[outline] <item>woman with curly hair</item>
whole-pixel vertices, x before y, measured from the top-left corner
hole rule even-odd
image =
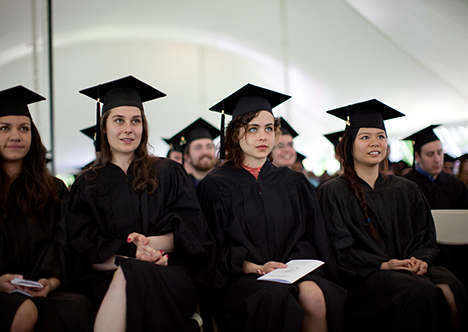
[[[375,99],[333,110],[327,112],[346,121],[346,130],[337,148],[342,161],[344,174],[327,182],[320,187],[318,196],[342,277],[348,291],[349,300],[348,304],[349,326],[354,331],[449,331],[448,314],[450,309],[451,329],[466,331],[467,305],[468,294],[466,289],[450,271],[433,265],[434,259],[438,252],[434,225],[430,208],[419,187],[414,183],[401,177],[387,174],[387,135],[383,120],[404,116],[399,112]]]
[[[68,192],[63,182],[51,175],[46,166],[46,149],[42,143],[40,136],[29,111],[28,104],[46,99],[20,85],[0,92],[0,253],[0,331],[30,331],[34,330],[61,331],[84,331],[91,330],[94,317],[92,307],[86,298],[80,295],[62,292],[62,281],[63,273],[55,243],[59,222],[62,215],[62,202]],[[30,280],[39,282],[33,288],[14,284],[16,278],[23,280]]]
[[[224,112],[234,115],[226,130],[225,142],[226,162],[213,170],[200,182],[197,191],[201,206],[213,235],[216,249],[210,265],[211,300],[212,310],[222,331],[337,331],[343,328],[341,315],[346,295],[343,289],[327,279],[333,277],[334,265],[324,223],[313,188],[303,174],[284,167],[278,168],[271,163],[270,154],[280,134],[280,121],[273,116],[272,109],[291,97],[249,84],[210,109]],[[286,267],[286,263],[294,259],[319,259],[327,263],[292,284],[285,284],[257,280],[258,277],[274,270]]]
[[[94,331],[156,331],[160,330],[189,331],[199,329],[197,321],[190,319],[195,311],[198,295],[195,279],[199,279],[208,248],[211,244],[211,238],[192,185],[185,171],[180,164],[169,159],[150,156],[147,150],[148,140],[148,127],[142,103],[166,95],[129,75],[124,78],[86,89],[79,92],[98,100],[98,115],[100,97],[103,98],[102,116],[97,133],[96,148],[100,150],[93,166],[80,175],[73,185],[66,213],[65,226],[68,236],[67,247],[73,269],[71,273],[83,293],[87,294],[99,308]]]

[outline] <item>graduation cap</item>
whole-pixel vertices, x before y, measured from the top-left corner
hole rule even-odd
[[[444,162],[451,162],[453,163],[456,159],[446,153],[444,153]],[[460,158],[463,156],[458,157]],[[468,155],[466,155],[467,156],[468,158]]]
[[[413,147],[414,152],[419,150],[422,146],[430,142],[434,141],[439,140],[439,139],[434,132],[433,129],[441,125],[439,124],[437,125],[431,125],[405,138],[402,139],[404,140],[408,140],[412,141]]]
[[[232,115],[235,118],[248,112],[255,111],[267,111],[273,114],[272,109],[292,97],[284,94],[283,94],[257,86],[256,86],[249,83],[244,86],[210,108],[209,110],[222,113],[221,122],[221,131],[220,129],[221,140],[220,159],[225,159],[224,140],[224,114]]]
[[[182,153],[183,153],[184,147],[183,145],[180,145],[180,140],[177,136],[173,136],[173,137],[168,139],[164,138],[162,138],[169,146],[169,151],[176,151]]]
[[[296,162],[298,162],[302,163],[304,159],[308,158],[304,155],[296,151]]]
[[[94,141],[96,140],[96,125],[93,125],[93,126],[80,130],[83,134],[90,138]]]
[[[466,153],[457,158],[459,160],[462,162],[463,162],[463,161],[468,159],[468,154]],[[444,162],[445,160],[445,154],[444,156]],[[454,159],[451,161],[455,161],[455,159],[451,158]]]
[[[281,127],[282,135],[291,135],[293,139],[299,135],[289,124],[283,117],[280,117]]]
[[[334,145],[335,149],[343,137],[344,131],[340,131],[331,133],[327,134],[322,135],[326,138]]]
[[[327,111],[326,112],[346,121],[347,128],[358,129],[363,127],[370,128],[377,128],[385,130],[384,120],[405,116],[404,114],[381,102],[375,99],[365,101]]]
[[[97,100],[96,115],[96,151],[100,152],[100,102],[103,102],[102,114],[113,108],[121,106],[134,106],[143,111],[143,103],[155,99],[166,96],[164,93],[139,80],[132,76],[127,76],[122,78],[85,89],[78,91],[81,93],[93,99]]]
[[[29,111],[28,105],[40,101],[45,100],[46,98],[28,89],[23,86],[19,85],[5,90],[0,91],[0,116],[16,115],[16,116],[20,115],[25,116],[31,118],[31,115]]]
[[[215,127],[203,119],[199,118],[193,122],[171,138],[170,141],[175,143],[174,146],[178,145],[182,148],[181,152],[192,142],[198,139],[207,138],[212,140],[217,137],[220,133],[219,129]]]

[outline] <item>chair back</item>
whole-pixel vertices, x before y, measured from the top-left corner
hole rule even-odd
[[[435,224],[437,238],[437,242],[441,244],[452,245],[468,245],[468,210],[448,210],[438,209],[436,210],[432,210],[432,213]]]

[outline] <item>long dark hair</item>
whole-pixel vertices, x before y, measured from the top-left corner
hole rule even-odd
[[[229,124],[226,130],[225,143],[226,161],[231,161],[235,168],[241,168],[244,157],[244,153],[239,143],[239,141],[244,137],[239,137],[240,131],[240,127],[245,129],[244,136],[247,131],[248,125],[261,111],[252,111],[240,115],[233,119]],[[281,134],[281,124],[280,119],[274,118],[275,141]],[[268,160],[272,161],[271,152],[268,156]]]
[[[56,184],[54,178],[50,173],[46,166],[46,149],[42,142],[37,128],[31,119],[31,144],[28,152],[23,159],[22,164],[22,172],[16,180],[22,182],[16,187],[21,189],[14,193],[15,197],[11,197],[11,180],[8,174],[0,167],[0,197],[0,221],[3,222],[8,214],[9,204],[10,200],[15,200],[19,207],[22,215],[26,216],[29,221],[33,224],[44,224],[49,216],[49,208],[51,203],[60,201],[59,194],[59,189]],[[4,160],[0,155],[0,164],[3,164]]]
[[[134,165],[134,174],[133,189],[137,192],[141,193],[145,191],[151,194],[157,190],[158,182],[156,170],[155,170],[153,165],[159,158],[154,156],[150,156],[148,152],[148,123],[144,112],[140,110],[142,118],[142,123],[143,127],[140,144],[134,152],[134,155],[132,161]],[[109,110],[102,115],[101,120],[101,151],[97,153],[97,157],[95,162],[91,168],[96,170],[107,166],[112,160],[112,152],[105,132],[107,120],[110,114],[111,110]]]
[[[369,216],[368,209],[363,190],[358,181],[358,176],[354,169],[353,145],[357,132],[351,132],[351,130],[346,130],[337,146],[337,152],[341,158],[341,162],[344,173],[342,173],[357,200],[369,226],[369,232],[374,241],[380,241],[381,238],[373,222]],[[382,166],[380,168],[385,176],[388,169],[388,158],[386,157],[381,163]]]

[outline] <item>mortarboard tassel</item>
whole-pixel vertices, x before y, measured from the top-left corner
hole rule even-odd
[[[100,118],[100,113],[101,115],[100,106],[100,102],[99,89],[99,85],[98,88],[98,92],[96,110],[96,133],[95,146],[95,150],[96,152],[100,152],[101,150],[101,137]]]
[[[220,133],[220,160],[225,160],[225,118],[224,105],[224,101],[223,99],[222,108],[221,120]]]

